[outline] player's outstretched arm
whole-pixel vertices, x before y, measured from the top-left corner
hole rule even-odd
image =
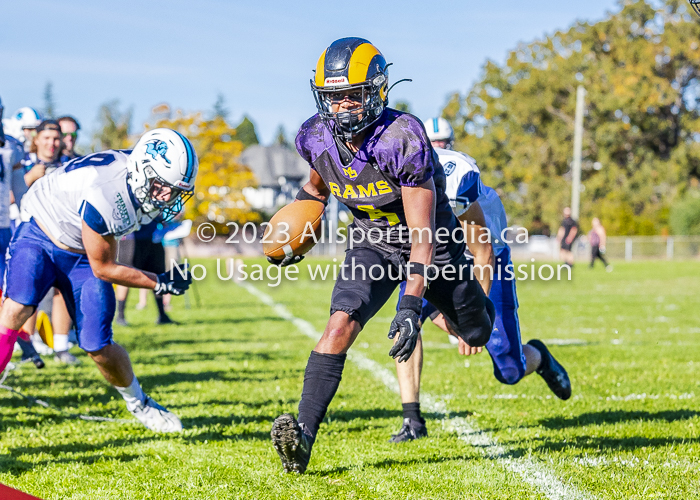
[[[494,257],[493,248],[491,240],[492,237],[500,237],[500,235],[490,235],[485,220],[483,212],[478,202],[474,202],[470,206],[468,210],[459,217],[465,233],[467,246],[474,257],[474,275],[487,296],[489,295],[494,273]]]
[[[116,263],[117,243],[113,235],[102,235],[90,228],[84,220],[82,226],[82,240],[92,269],[95,276],[102,280],[132,288],[138,288],[155,289],[158,283],[158,278],[156,274],[137,269]]]
[[[416,346],[420,331],[420,317],[422,306],[422,299],[425,289],[425,281],[424,277],[432,263],[434,254],[435,201],[436,197],[433,180],[432,179],[418,187],[402,187],[402,197],[407,224],[412,238],[409,274],[405,294],[402,298],[397,313],[391,324],[388,337],[392,339],[399,334],[389,354],[400,362],[405,362],[410,358]]]
[[[434,184],[432,178],[421,186],[415,187],[401,187],[404,210],[412,241],[411,245],[410,262],[428,266],[432,264],[435,250],[435,240],[434,236],[435,226],[435,216],[436,196]],[[425,289],[425,280],[420,276],[414,274],[408,277],[405,294],[422,297]]]

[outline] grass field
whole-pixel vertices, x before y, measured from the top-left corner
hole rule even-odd
[[[296,412],[307,357],[314,344],[306,323],[283,318],[288,312],[321,332],[327,319],[332,282],[302,280],[273,288],[259,282],[247,282],[287,309],[273,308],[241,286],[217,280],[214,265],[209,261],[209,278],[197,284],[204,305],[185,311],[182,298],[176,299],[173,317],[183,322],[182,326],[154,327],[155,308],[140,312],[129,309],[132,328],[117,328],[114,337],[130,351],[139,378],[147,393],[180,415],[187,430],[177,435],[157,435],[136,424],[79,421],[0,390],[0,482],[48,499],[192,499],[267,498],[494,499],[595,498],[603,499],[700,498],[700,317],[700,263],[617,263],[613,273],[577,266],[573,282],[518,282],[523,339],[542,338],[568,369],[575,394],[567,403],[554,398],[536,374],[511,387],[495,381],[487,353],[466,360],[448,345],[446,335],[427,325],[423,391],[432,398],[426,405],[430,438],[397,446],[386,441],[400,427],[401,405],[386,376],[393,368],[386,336],[394,304],[386,306],[360,335],[314,449],[307,475],[284,475],[268,436],[272,421],[280,412]],[[11,373],[6,383],[69,412],[130,419],[122,401],[81,353],[83,367],[65,367],[50,361],[42,372],[25,365]]]

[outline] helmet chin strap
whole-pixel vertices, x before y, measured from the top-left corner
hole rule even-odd
[[[150,223],[154,220],[159,216],[161,211],[159,210],[152,212],[151,211],[147,212],[140,207],[138,210],[137,215],[140,213],[140,216],[137,217],[140,225],[146,225]]]

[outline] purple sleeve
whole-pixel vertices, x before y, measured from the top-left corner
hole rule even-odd
[[[435,167],[438,161],[437,156],[431,146],[427,145],[427,148],[416,152],[408,157],[404,158],[403,162],[399,168],[397,173],[397,177],[401,186],[415,187],[423,184],[433,177],[435,171]]]
[[[295,140],[295,146],[300,156],[309,164],[310,168],[315,170],[313,163],[316,156],[312,151],[314,142],[318,144],[319,131],[316,125],[316,115],[304,123],[303,123],[299,130]]]
[[[396,164],[398,168],[396,174],[400,185],[411,187],[419,186],[428,181],[433,176],[439,161],[438,157],[430,143],[422,123],[416,118],[409,114],[403,114],[397,122],[403,142],[400,152],[400,156]]]
[[[303,127],[299,130],[295,140],[295,145],[297,150],[299,154],[305,161],[311,165],[311,160],[309,152],[304,148],[303,139],[304,134],[305,136],[305,131]]]

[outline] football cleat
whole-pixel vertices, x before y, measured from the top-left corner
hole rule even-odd
[[[125,318],[121,317],[117,317],[114,321],[116,324],[120,326],[129,327],[130,325],[126,320]]]
[[[133,416],[139,420],[145,427],[156,432],[177,432],[183,429],[180,419],[175,415],[160,405],[148,396],[143,403],[139,402],[135,404],[127,404],[127,408]]]
[[[542,361],[539,368],[536,371],[545,381],[552,392],[559,398],[563,400],[569,399],[571,395],[571,385],[569,377],[564,367],[557,362],[544,343],[536,339],[532,339],[527,344],[538,350],[541,355]]]
[[[23,363],[31,361],[37,369],[42,369],[46,365],[34,347],[31,341],[25,340],[18,336],[16,343],[20,345],[22,351],[21,362]]]
[[[76,366],[81,364],[81,361],[75,356],[66,350],[67,351],[59,351],[55,352],[55,358],[54,358],[57,362],[69,365],[73,365]]]
[[[424,420],[423,422],[409,418],[404,418],[402,427],[398,433],[393,435],[389,441],[392,443],[399,443],[427,437],[428,435],[427,429]]]
[[[34,355],[26,357],[22,356],[21,361],[23,363],[30,361],[34,364],[37,369],[41,369],[45,367],[45,363],[44,362],[38,353],[35,353]]]
[[[311,451],[314,441],[313,437],[307,434],[304,424],[299,424],[295,418],[290,414],[283,414],[275,419],[272,427],[271,434],[273,445],[279,456],[282,462],[284,471],[288,473],[295,472],[299,474],[303,474],[307,468],[311,455]]]
[[[155,324],[158,325],[179,325],[180,323],[173,320],[168,316],[166,315],[162,315],[164,316],[161,316],[157,319]]]

